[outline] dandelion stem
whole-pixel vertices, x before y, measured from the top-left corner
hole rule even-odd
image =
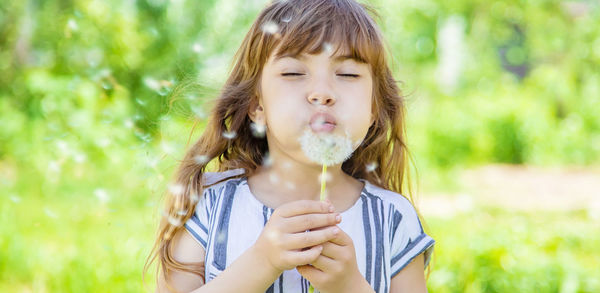
[[[325,164],[323,164],[321,179],[321,184],[320,197],[320,201],[324,201],[325,200],[327,196],[325,191],[326,183],[326,175],[327,165]]]

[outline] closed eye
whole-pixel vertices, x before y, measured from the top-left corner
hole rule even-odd
[[[296,73],[292,72],[290,73],[283,73],[280,75],[285,76],[301,76],[305,74],[300,73]]]
[[[345,77],[357,78],[361,75],[355,74],[337,74],[340,76]]]

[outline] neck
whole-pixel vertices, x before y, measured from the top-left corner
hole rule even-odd
[[[273,158],[273,163],[269,166],[259,168],[254,177],[258,178],[255,182],[261,182],[259,189],[267,191],[276,191],[281,201],[286,202],[305,199],[312,200],[320,200],[321,183],[322,165],[312,164],[308,165],[286,158]],[[332,197],[340,193],[334,192],[347,184],[353,179],[341,170],[341,164],[336,165],[327,166],[327,173],[326,190],[330,200],[334,200]]]

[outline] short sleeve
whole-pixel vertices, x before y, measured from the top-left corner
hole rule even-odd
[[[208,237],[209,217],[209,212],[210,210],[209,205],[211,190],[207,188],[199,199],[194,212],[191,218],[187,220],[184,225],[187,230],[202,246],[206,251],[206,246]]]
[[[392,235],[391,240],[391,277],[393,277],[398,273],[416,257],[424,252],[425,268],[429,263],[435,241],[429,235],[425,234],[418,216],[413,206],[407,200],[401,205],[394,204],[395,208],[392,213],[391,218],[391,231]]]

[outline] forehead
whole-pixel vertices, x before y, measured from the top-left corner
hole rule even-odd
[[[269,58],[271,62],[276,63],[284,59],[289,58],[296,59],[302,61],[306,61],[310,56],[314,56],[320,54],[329,54],[329,59],[334,63],[340,63],[346,61],[353,61],[357,63],[367,63],[364,59],[359,56],[351,54],[351,51],[345,48],[341,47],[335,49],[329,44],[325,43],[320,50],[314,50],[311,52],[295,52],[290,50],[284,51],[279,51],[279,46],[275,49]]]

